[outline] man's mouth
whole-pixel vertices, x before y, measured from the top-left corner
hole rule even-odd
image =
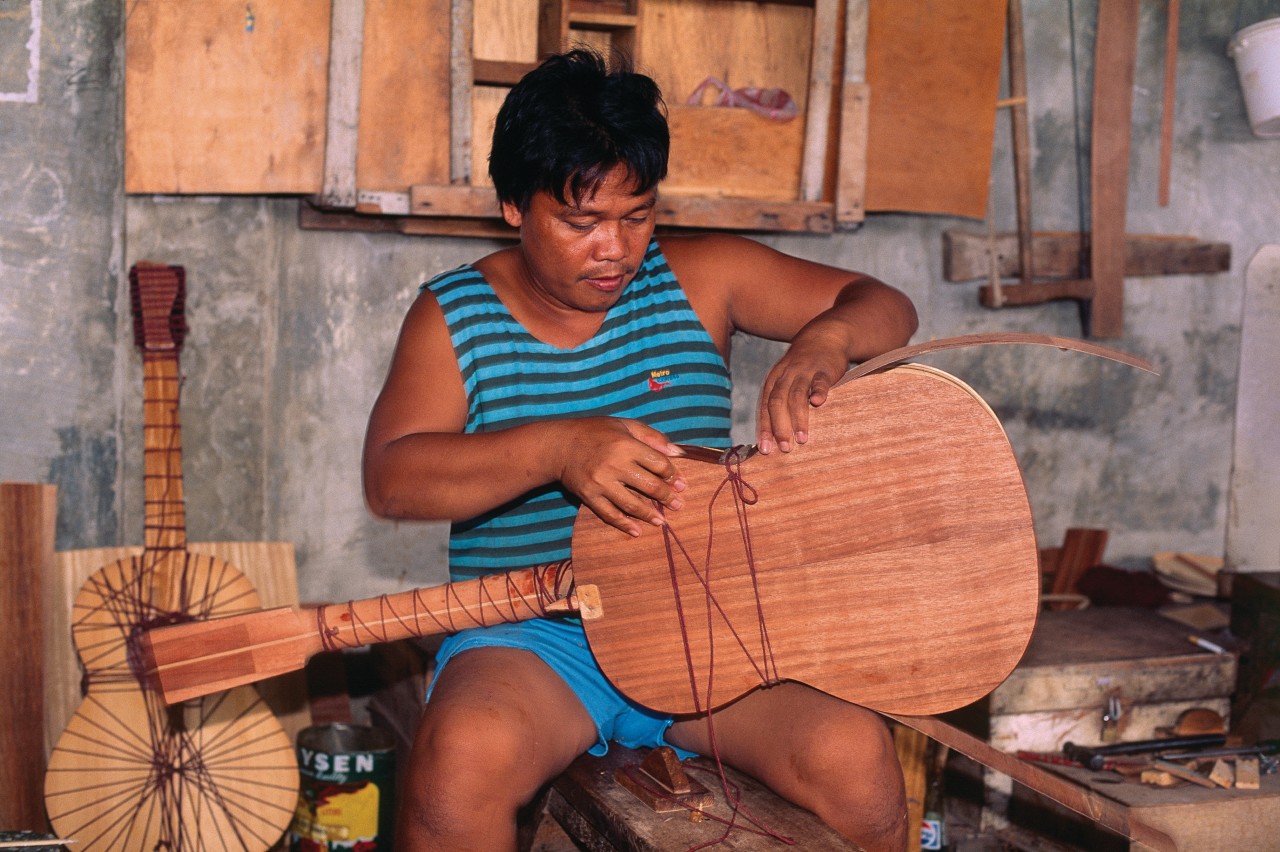
[[[612,291],[620,288],[628,278],[629,272],[625,271],[607,272],[599,274],[591,274],[584,276],[584,280],[590,285],[598,290],[607,291]]]

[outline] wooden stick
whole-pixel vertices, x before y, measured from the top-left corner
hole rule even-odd
[[[1176,70],[1178,46],[1180,8],[1180,0],[1169,0],[1164,63],[1163,100],[1161,122],[1161,138],[1159,184],[1159,206],[1167,206],[1169,202],[1173,128],[1176,96]]]
[[[1156,373],[1152,364],[1145,359],[1116,350],[1072,338],[1030,333],[1008,332],[1004,333],[984,333],[945,338],[899,348],[864,362],[848,372],[836,385],[842,384],[918,356],[944,350],[980,345],[1003,344],[1024,344],[1048,346],[1064,350],[1071,350],[1093,355],[1126,364],[1148,372]]]
[[[1015,173],[1018,241],[1020,261],[1020,277],[1023,284],[1031,284],[1034,274],[1033,269],[1029,131],[1027,114],[1026,65],[1021,0],[1008,0],[1008,46],[1011,119]]]

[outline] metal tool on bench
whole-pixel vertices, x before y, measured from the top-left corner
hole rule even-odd
[[[1107,759],[1119,755],[1151,754],[1173,750],[1182,750],[1204,747],[1222,746],[1226,740],[1226,734],[1204,734],[1118,743],[1102,746],[1092,747],[1080,746],[1070,742],[1065,743],[1062,750],[1065,757],[1076,762],[1089,769],[1098,770],[1102,769]]]

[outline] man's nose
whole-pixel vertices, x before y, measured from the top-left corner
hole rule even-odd
[[[617,222],[601,222],[596,229],[596,239],[594,245],[595,256],[602,260],[618,260],[624,258],[626,254],[626,243],[621,224]]]

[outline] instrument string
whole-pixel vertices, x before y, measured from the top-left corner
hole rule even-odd
[[[389,641],[393,624],[416,637],[446,633],[453,634],[472,627],[487,627],[502,623],[514,623],[546,615],[550,605],[569,596],[572,580],[571,560],[566,560],[533,567],[530,571],[488,575],[475,580],[451,582],[441,587],[413,589],[408,596],[409,606],[397,609],[396,597],[389,593],[377,597],[371,612],[360,605],[366,602],[352,601],[333,607],[321,605],[315,611],[317,633],[326,652]],[[532,589],[525,589],[517,576],[532,576]],[[433,604],[427,596],[439,593],[444,602]],[[330,610],[340,611],[336,618],[330,615]],[[474,592],[469,598],[463,596],[467,591]]]
[[[741,465],[746,456],[745,448],[738,446],[726,452],[724,459],[725,477],[713,493],[707,508],[707,545],[701,571],[671,525],[664,522],[662,529],[672,591],[696,714],[704,712],[693,655],[693,649],[679,585],[680,561],[697,580],[703,591],[707,632],[706,721],[711,752],[726,800],[731,810],[729,820],[712,817],[727,827],[720,837],[691,847],[687,852],[692,852],[722,844],[735,829],[771,837],[787,845],[795,845],[795,840],[775,830],[743,804],[741,789],[727,777],[717,741],[712,706],[716,645],[716,613],[766,686],[781,681],[770,641],[760,591],[747,510],[759,500],[759,493],[742,476]],[[755,611],[761,647],[759,660],[752,654],[742,636],[719,601],[712,587],[712,576],[715,529],[714,517],[716,504],[726,491],[732,496],[734,513],[755,601]],[[739,815],[757,827],[753,829],[739,823]],[[662,505],[655,501],[656,509],[665,516]]]

